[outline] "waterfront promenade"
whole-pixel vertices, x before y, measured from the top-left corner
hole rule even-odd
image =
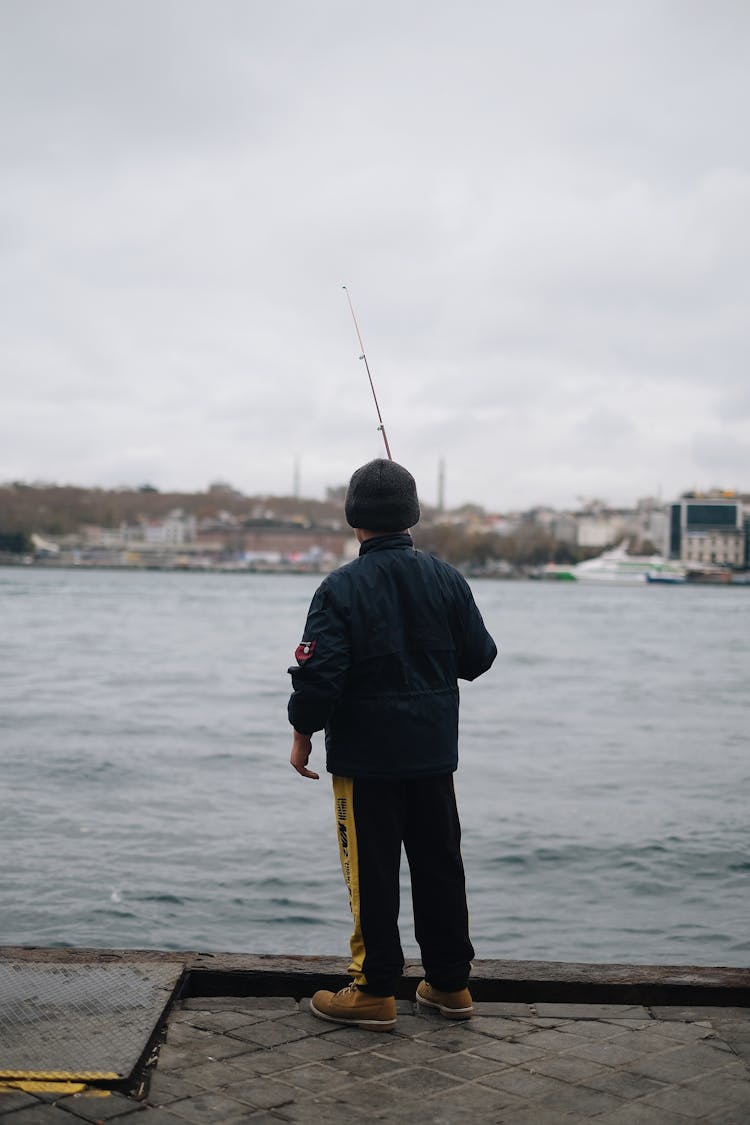
[[[185,969],[152,1029],[144,1029],[143,1052],[133,1073],[116,1082],[36,1083],[5,1076],[0,1101],[1,1125],[74,1125],[74,1121],[127,1121],[144,1125],[253,1122],[347,1123],[372,1120],[450,1125],[466,1121],[522,1125],[746,1125],[750,1120],[750,971],[671,969],[630,966],[572,966],[493,962],[478,963],[475,990],[477,1015],[465,1024],[418,1012],[411,998],[419,966],[409,967],[395,1032],[374,1034],[319,1021],[309,1015],[308,998],[314,987],[330,985],[345,963],[318,958],[215,958],[175,954],[68,953],[51,951],[4,951],[0,960],[15,967],[17,980],[42,963],[57,972],[73,964],[86,980],[87,966],[119,971],[126,965],[148,974],[150,965]],[[14,1032],[0,1020],[0,1047]],[[103,1006],[99,1005],[97,1036],[101,1042]],[[88,1017],[98,1007],[88,992]]]

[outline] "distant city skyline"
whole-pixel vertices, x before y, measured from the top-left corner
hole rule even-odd
[[[11,486],[16,483],[38,488],[75,488],[119,492],[155,491],[167,495],[215,495],[217,511],[222,505],[221,488],[250,501],[279,501],[341,504],[343,512],[343,495],[348,482],[329,482],[324,486],[322,495],[314,495],[305,491],[301,478],[299,461],[295,461],[291,489],[275,491],[246,491],[232,481],[214,478],[195,488],[179,483],[171,488],[162,488],[154,481],[140,481],[136,484],[122,483],[116,485],[94,484],[83,484],[79,481],[47,480],[40,477],[16,481],[0,481],[0,488]],[[740,500],[750,501],[750,487],[727,489],[717,487],[709,489],[696,489],[685,487],[668,496],[655,493],[630,497],[619,503],[614,503],[604,496],[578,496],[571,505],[559,505],[543,500],[531,505],[513,504],[502,507],[496,504],[483,503],[471,495],[455,503],[448,502],[440,503],[440,489],[445,479],[445,466],[441,463],[438,469],[437,486],[434,498],[417,482],[421,504],[436,512],[444,511],[449,513],[470,505],[483,508],[488,515],[512,514],[535,509],[576,512],[599,507],[611,510],[634,511],[639,504],[649,502],[666,507],[686,495],[735,497]],[[339,490],[342,494],[341,501],[326,494]]]

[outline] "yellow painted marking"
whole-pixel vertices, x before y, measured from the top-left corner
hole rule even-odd
[[[20,1091],[30,1093],[45,1093],[76,1094],[87,1090],[85,1083],[67,1082],[35,1081],[12,1081],[10,1082],[0,1082],[0,1093]],[[109,1091],[96,1091],[99,1093],[109,1096]]]
[[[0,1072],[0,1081],[34,1080],[45,1081],[81,1081],[118,1080],[123,1076],[116,1072],[74,1071],[29,1071],[15,1070],[11,1072]]]
[[[350,939],[350,948],[352,956],[349,971],[357,985],[367,984],[363,969],[366,952],[361,924],[358,849],[353,804],[353,779],[333,776],[333,785],[341,866],[349,895],[350,906],[354,922],[354,930]]]

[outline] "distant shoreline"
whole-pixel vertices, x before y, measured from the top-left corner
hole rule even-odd
[[[180,565],[102,563],[17,559],[0,558],[0,568],[19,569],[30,571],[76,571],[101,572],[210,574],[215,575],[292,575],[324,577],[336,568],[315,566],[311,564],[227,565],[188,566]],[[572,580],[564,583],[530,572],[482,571],[469,568],[463,571],[465,577],[475,580],[484,580],[510,582],[533,582],[543,585],[593,586],[597,588],[623,587],[640,588],[646,587],[649,583],[638,584],[613,581],[602,581],[595,583]],[[729,580],[719,581],[709,578],[703,579],[695,578],[681,585],[684,587],[750,588],[750,571],[732,574]]]

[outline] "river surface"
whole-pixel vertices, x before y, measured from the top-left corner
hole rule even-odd
[[[290,733],[285,714],[291,660],[318,577],[2,568],[0,580],[0,943],[346,955],[350,921],[338,860],[329,780],[304,781],[288,765]],[[490,673],[462,689],[461,763],[457,781],[474,942],[478,957],[746,966],[750,961],[750,589],[610,586],[474,581],[475,596],[501,652]],[[416,952],[405,880],[401,928],[407,956]],[[313,768],[323,762],[322,737],[316,735]]]

